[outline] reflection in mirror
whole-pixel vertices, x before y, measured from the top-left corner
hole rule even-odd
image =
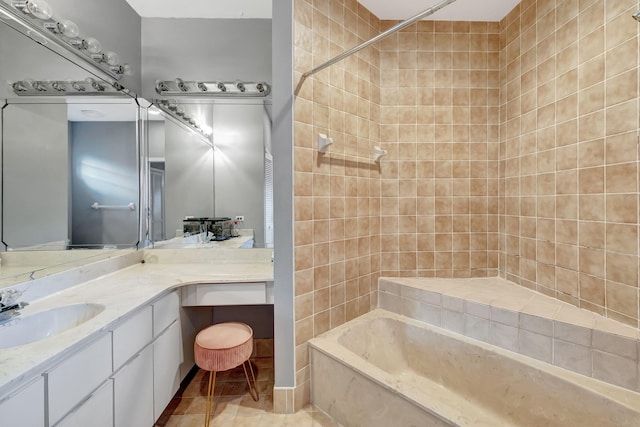
[[[213,142],[183,125],[180,121],[159,110],[150,109],[149,118],[149,158],[151,173],[151,231],[156,248],[234,247],[238,248],[273,247],[273,215],[271,169],[271,157],[269,104],[263,100],[222,101],[216,100],[192,102],[180,99],[181,112],[197,119],[200,128],[212,131]]]
[[[137,229],[138,179],[136,146],[137,106],[133,100],[119,99],[82,100],[72,99],[43,103],[32,103],[30,97],[27,103],[11,101],[3,110],[3,180],[6,184],[3,196],[3,242],[9,250],[51,250],[73,248],[102,248],[131,247],[137,243]]]
[[[139,193],[138,152],[138,108],[134,98],[114,91],[111,83],[80,67],[47,48],[47,43],[39,44],[0,20],[0,103],[1,109],[0,131],[2,146],[2,204],[1,217],[3,250],[8,251],[1,255],[0,287],[13,284],[23,280],[38,277],[102,258],[114,256],[113,248],[134,247],[138,241]],[[73,81],[85,87],[81,96],[60,96],[62,86],[72,93]],[[26,93],[16,93],[14,83],[36,91],[43,96],[30,96]],[[100,248],[100,251],[76,251],[52,252],[58,249]],[[126,206],[126,209],[103,210],[92,207],[96,202],[99,208],[105,206]],[[92,88],[103,96],[87,97]],[[41,92],[38,82],[46,82],[46,92]],[[111,226],[116,221],[120,226]]]

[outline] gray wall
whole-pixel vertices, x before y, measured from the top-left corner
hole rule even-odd
[[[16,96],[7,83],[26,79],[43,80],[83,80],[91,74],[80,68],[15,30],[0,21],[0,70],[0,98],[15,98]]]
[[[243,215],[245,219],[244,224],[240,224],[240,228],[250,228],[254,230],[256,244],[264,245],[264,130],[263,121],[264,109],[262,105],[235,104],[215,104],[213,110],[213,127],[216,150],[214,154],[215,162],[215,215],[234,219],[238,215]]]
[[[165,126],[164,121],[150,121],[148,127],[149,149],[149,157],[152,159],[157,159],[161,158],[164,159],[165,155]]]
[[[186,19],[142,18],[142,29],[143,95],[150,99],[159,97],[155,91],[155,81],[160,80],[171,80],[179,77],[185,80],[216,80],[233,81],[237,79],[248,81],[262,81],[271,82],[271,20],[261,19]]]
[[[69,238],[68,223],[69,199],[69,164],[67,110],[66,104],[11,104],[3,109],[3,166],[4,192],[2,201],[3,209],[3,241],[10,247],[19,247],[64,240]]]
[[[274,311],[275,387],[293,387],[295,383],[295,336],[294,297],[293,206],[293,79],[293,0],[273,0],[273,106],[273,126],[272,137],[274,164],[274,228],[275,232],[274,251]]]
[[[75,0],[48,0],[56,15],[71,20],[77,24],[83,35],[93,37],[99,40],[103,47],[103,51],[113,51],[119,55],[122,63],[129,63],[133,70],[133,76],[124,76],[121,81],[124,86],[140,94],[142,89],[141,40],[141,18],[125,0],[85,0],[81,1]]]
[[[214,215],[213,166],[213,150],[211,146],[204,143],[197,137],[190,134],[181,127],[169,120],[165,120],[165,228],[167,238],[175,237],[176,229],[182,229],[182,223],[185,216],[210,217]]]
[[[72,244],[77,245],[131,244],[137,242],[138,230],[138,212],[139,196],[136,145],[136,135],[137,131],[135,122],[71,122],[70,127],[70,136],[72,156]],[[123,206],[131,202],[136,204],[136,211],[108,209],[95,210],[90,207],[95,202],[105,205]]]

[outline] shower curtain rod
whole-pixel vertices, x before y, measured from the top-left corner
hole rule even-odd
[[[342,60],[382,39],[422,19],[435,13],[439,10],[456,1],[457,0],[444,0],[439,3],[405,21],[404,21],[363,43],[355,47],[350,49],[305,73],[301,77],[294,93],[297,96],[307,78],[312,75]]]

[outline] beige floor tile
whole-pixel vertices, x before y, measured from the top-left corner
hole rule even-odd
[[[309,404],[296,414],[273,414],[273,394],[274,378],[273,357],[251,359],[256,377],[260,398],[256,403],[249,394],[242,366],[216,374],[216,383],[211,427],[238,427],[339,427],[332,419]],[[206,397],[209,375],[208,371],[198,370],[188,385],[182,387],[155,426],[159,427],[202,427],[204,423],[204,415],[206,408]]]

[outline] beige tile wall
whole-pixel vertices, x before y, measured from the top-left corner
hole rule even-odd
[[[421,22],[309,78],[295,100],[294,170],[296,370],[295,407],[309,400],[308,339],[368,311],[377,304],[375,291],[378,276],[408,276],[467,277],[501,275],[516,283],[638,327],[638,163],[638,24],[628,16],[640,8],[638,0],[525,0],[500,23]],[[379,20],[354,0],[295,0],[295,77],[396,23]],[[315,147],[319,132],[335,139],[327,154],[319,154]],[[379,166],[372,159],[374,145],[389,151]]]
[[[373,147],[379,145],[379,49],[369,48],[307,79],[295,101],[294,138],[295,300],[296,384],[295,407],[309,402],[309,366],[307,344],[309,339],[368,311],[377,304],[376,293],[379,274],[380,186],[380,169],[373,159]],[[301,74],[379,33],[379,20],[354,0],[296,0],[294,4],[295,34],[295,77],[297,82]],[[317,153],[317,136],[321,133],[334,139],[326,154]]]
[[[381,95],[380,99],[381,145],[391,153],[381,164],[381,276],[477,277],[497,275],[498,257],[499,123],[499,23],[468,22],[421,21],[381,41]],[[397,22],[383,21],[383,27],[390,27]]]
[[[638,24],[630,17],[640,6],[638,0],[525,0],[500,23],[501,73],[500,153],[501,171],[500,273],[510,280],[562,300],[638,327],[638,152],[637,141],[638,119]]]

